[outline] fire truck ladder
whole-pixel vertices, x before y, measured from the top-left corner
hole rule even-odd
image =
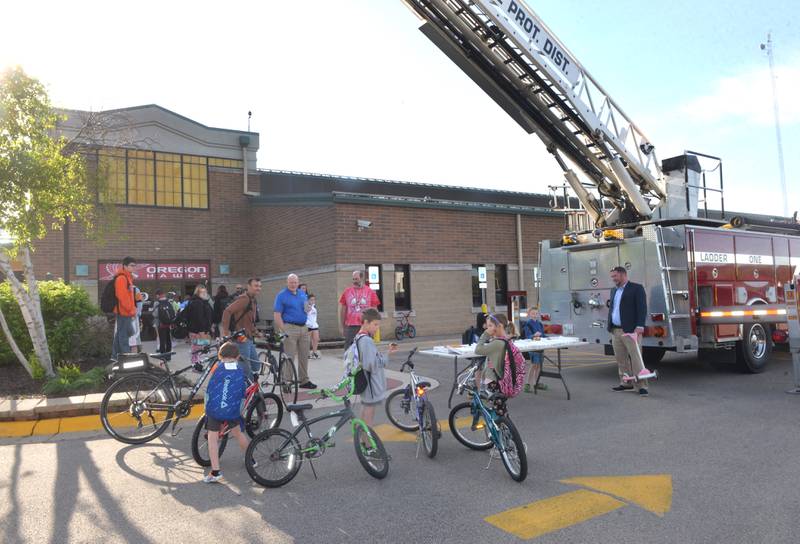
[[[650,141],[532,10],[519,0],[403,0],[424,22],[420,30],[459,66],[529,133],[536,133],[560,165],[568,181],[597,226],[652,217],[652,209],[646,197],[666,198],[665,183],[654,148]],[[577,166],[591,182],[587,188],[565,162],[565,157]],[[614,209],[606,214],[599,203],[603,198],[613,204]],[[596,190],[601,198],[595,197],[591,190]]]
[[[657,252],[662,281],[664,297],[667,310],[666,320],[675,338],[678,351],[686,349],[695,349],[696,345],[690,340],[691,334],[691,317],[689,305],[689,265],[685,243],[682,236],[672,227],[664,227],[660,225],[655,226]]]

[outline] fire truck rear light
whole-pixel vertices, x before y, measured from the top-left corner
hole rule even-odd
[[[651,337],[666,337],[666,328],[659,326],[653,327],[645,327],[644,336]]]
[[[544,313],[545,314],[541,314],[540,317],[541,321],[550,321],[551,317],[550,318],[550,314]]]
[[[562,325],[558,324],[549,324],[544,326],[545,334],[552,334],[559,335],[563,334],[563,329]]]
[[[650,314],[650,317],[652,321],[657,322],[661,322],[665,320],[665,315],[662,313],[653,313],[655,314]]]
[[[774,330],[772,333],[772,338],[775,343],[784,343],[788,341],[788,332],[784,330]]]

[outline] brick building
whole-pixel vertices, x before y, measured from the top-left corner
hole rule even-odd
[[[109,112],[124,115],[118,130],[106,132],[89,158],[106,171],[110,186],[99,198],[115,204],[117,228],[99,244],[91,241],[75,226],[49,234],[36,250],[35,267],[39,276],[61,277],[84,286],[96,298],[117,262],[125,255],[135,256],[141,265],[138,282],[147,292],[158,287],[188,293],[198,282],[230,286],[254,275],[263,279],[262,316],[271,315],[272,300],[292,271],[317,295],[323,339],[337,336],[336,312],[339,294],[349,285],[352,269],[369,269],[373,288],[378,290],[386,316],[384,334],[393,330],[398,311],[411,311],[420,335],[459,333],[474,320],[483,296],[490,308],[505,308],[507,291],[526,290],[534,301],[539,240],[561,236],[564,217],[549,210],[547,197],[542,195],[255,169],[259,134],[207,127],[154,105]],[[85,122],[86,112],[70,112],[62,131],[73,137]],[[488,289],[481,291],[478,281],[478,267],[486,266]],[[126,141],[145,142],[132,147]]]

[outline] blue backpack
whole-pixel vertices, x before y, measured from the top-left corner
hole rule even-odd
[[[205,399],[205,410],[207,415],[219,421],[231,421],[240,419],[240,412],[241,404],[244,399],[247,385],[245,373],[237,362],[228,362],[224,363],[220,361],[212,374],[207,387]]]

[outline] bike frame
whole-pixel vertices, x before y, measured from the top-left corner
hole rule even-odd
[[[469,369],[458,381],[460,389],[466,389],[472,393],[472,410],[480,415],[489,429],[490,437],[492,441],[498,449],[503,446],[501,443],[499,430],[495,422],[496,414],[494,410],[486,406],[481,398],[476,388],[466,384],[473,380],[475,372],[482,363],[470,365]]]
[[[340,383],[335,390],[340,389],[345,383],[349,383],[349,392],[343,396],[334,395],[329,391],[325,391],[327,397],[344,403],[344,408],[308,420],[302,412],[297,413],[301,423],[281,445],[278,450],[282,452],[305,428],[309,439],[315,438],[311,432],[311,426],[322,421],[339,417],[339,421],[320,438],[323,445],[327,445],[336,433],[349,421],[351,422],[351,430],[355,438],[356,427],[361,427],[368,435],[371,447],[376,447],[375,441],[368,429],[367,425],[362,419],[355,417],[349,398],[353,393],[354,383],[352,377],[347,377],[344,382]],[[307,448],[302,448],[297,452],[305,455],[320,452],[320,446],[315,444]],[[318,394],[323,391],[314,391]]]

